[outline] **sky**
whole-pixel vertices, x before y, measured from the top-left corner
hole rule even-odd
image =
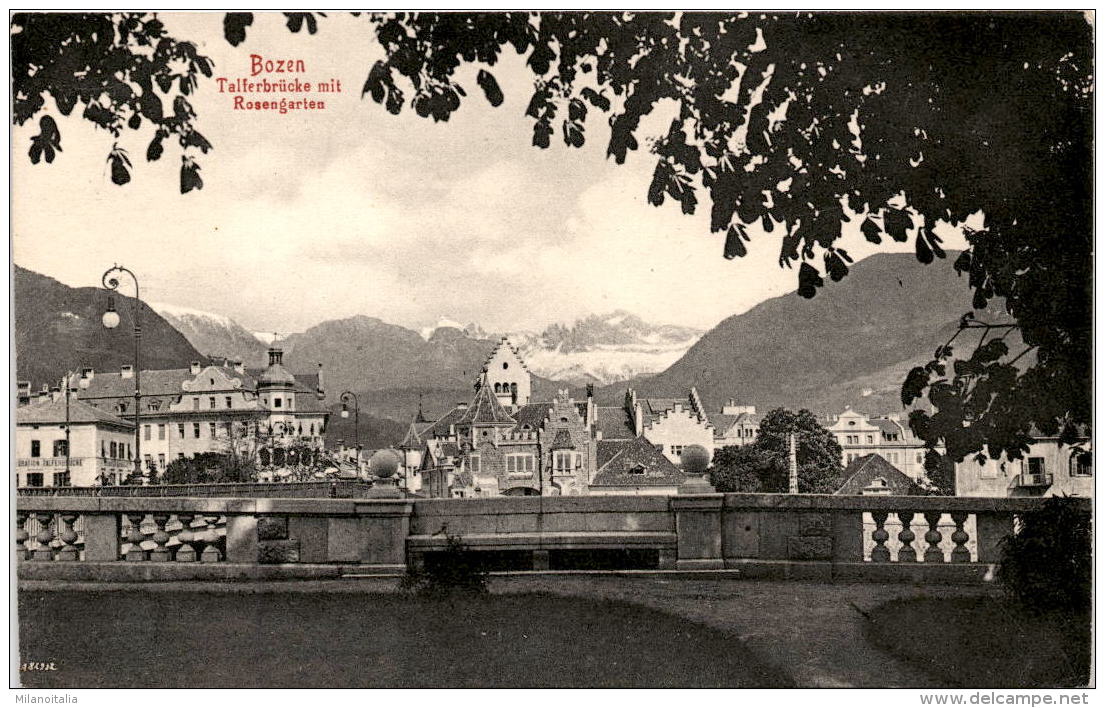
[[[251,53],[270,59],[302,59],[307,70],[298,77],[315,83],[338,78],[343,92],[326,96],[326,110],[280,113],[234,110],[232,94],[220,93],[215,79],[203,79],[192,101],[199,129],[215,147],[199,160],[204,188],[182,196],[179,192],[179,151],[168,144],[159,163],[142,159],[153,133],[126,131],[118,143],[131,154],[135,166],[128,186],[113,185],[106,160],[114,138],[78,117],[58,118],[64,150],[52,164],[31,164],[25,154],[36,124],[13,129],[12,214],[14,262],[73,286],[99,286],[102,272],[117,262],[138,273],[144,300],[220,313],[258,331],[297,332],[325,320],[366,314],[413,329],[445,317],[496,331],[533,329],[622,308],[651,321],[707,328],[762,301],[795,290],[797,271],[778,268],[778,234],[754,233],[746,258],[722,259],[724,235],[709,233],[709,208],[687,217],[672,203],[656,209],[645,201],[654,163],[642,137],[661,134],[671,117],[663,110],[642,125],[641,148],[621,166],[604,157],[608,128],[597,110],[588,117],[588,141],[582,149],[568,148],[555,134],[548,150],[531,147],[532,120],[524,115],[533,81],[512,50],[493,70],[506,96],[502,106],[489,107],[475,81],[475,67],[458,75],[469,96],[447,123],[433,123],[408,109],[395,116],[359,93],[371,65],[383,55],[366,20],[344,16],[322,19],[317,35],[289,33],[280,14],[258,14],[245,43],[234,49],[222,37],[222,13],[161,14],[171,35],[192,41],[215,62],[214,77],[249,77]],[[841,244],[859,258],[874,250],[854,234]],[[948,231],[945,245],[961,245]]]

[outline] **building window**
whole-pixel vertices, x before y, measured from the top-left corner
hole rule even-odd
[[[554,470],[560,472],[570,472],[572,469],[573,457],[573,453],[569,452],[556,452],[554,455]]]
[[[185,426],[183,423],[179,423],[181,424],[178,424],[178,431],[179,437],[180,439],[184,439],[185,435]]]
[[[166,424],[158,424],[158,440],[166,440]]]
[[[873,435],[868,435],[867,434],[866,439],[867,444],[873,444],[874,440],[873,439]]]
[[[28,473],[26,476],[26,486],[31,487],[44,487],[44,478],[42,473]]]
[[[230,395],[225,398],[226,406],[228,409],[233,407],[232,398]]]
[[[101,458],[106,458],[107,456],[107,450],[106,441],[102,440],[101,441]]]
[[[310,425],[310,436],[315,436],[315,424],[313,423],[311,424]]]
[[[199,439],[201,432],[201,428],[199,423],[193,423],[193,435],[195,439]]]
[[[216,407],[216,398],[214,397],[209,397],[209,408],[211,409],[215,409]]]
[[[152,432],[152,426],[148,424],[143,426],[144,430],[144,440],[148,441],[151,440]]]
[[[66,472],[60,472],[56,473],[53,473],[53,478],[52,482],[54,487],[66,487],[71,486],[70,478],[70,474]]]
[[[32,458],[37,458],[41,456],[41,444],[39,440],[31,440],[31,450],[30,454]]]
[[[118,448],[116,442],[112,441],[110,444],[110,456],[113,460],[118,458]]]
[[[131,461],[132,457],[131,445],[129,442],[127,443],[126,444],[126,459]]]
[[[1032,475],[1043,475],[1045,472],[1044,458],[1040,457],[1028,457],[1028,472]]]
[[[273,401],[273,407],[276,408],[281,408],[282,406],[282,400],[280,397],[276,397]]]
[[[148,471],[153,471],[153,462],[151,456],[147,453],[144,457],[145,466]]]
[[[924,453],[917,453],[916,456],[916,463],[919,464],[923,464],[924,460]]]
[[[161,453],[162,454],[158,454],[158,468],[164,471],[166,464],[166,459],[165,454]]]
[[[128,405],[124,402],[120,402],[118,405],[118,409],[120,413],[126,413]]]
[[[684,447],[683,445],[671,445],[671,452],[672,456],[676,457],[680,457],[683,451]]]
[[[481,472],[481,462],[480,455],[476,454],[470,456],[469,459],[470,465],[472,472],[478,473]]]
[[[533,455],[529,454],[513,454],[506,456],[506,467],[508,475],[527,476],[532,475],[535,465],[535,459]]]
[[[199,402],[199,397],[193,397],[192,401],[193,403],[193,410],[199,410],[200,407]]]
[[[217,434],[217,428],[215,422],[209,422],[209,434],[212,439],[216,438]]]
[[[1092,471],[1090,453],[1075,450],[1070,456],[1069,469],[1070,476],[1075,477],[1088,477],[1092,476]]]
[[[66,440],[56,440],[53,444],[53,457],[64,457],[68,455],[68,451],[67,449],[68,445]]]

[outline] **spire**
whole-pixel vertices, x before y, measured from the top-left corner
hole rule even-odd
[[[416,419],[413,417],[405,437],[398,446],[398,449],[405,450],[413,450],[422,447],[422,440],[416,428]]]
[[[414,422],[417,423],[427,423],[431,422],[425,416],[423,410],[423,406],[422,402],[423,396],[420,392],[419,397],[419,403],[417,416]]]
[[[477,383],[477,391],[472,403],[466,410],[463,416],[457,421],[457,425],[516,425],[516,421],[510,415],[499,401],[491,386],[487,385],[485,370]]]

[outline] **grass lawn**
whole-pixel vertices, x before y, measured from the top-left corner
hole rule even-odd
[[[1085,686],[1089,680],[1091,640],[1091,619],[1089,614],[1074,616],[1068,613],[1058,613],[1046,616],[1030,616],[1009,600],[991,597],[923,598],[894,600],[870,612],[869,638],[876,644],[896,655],[912,662],[953,687],[1041,688]]]
[[[21,592],[18,599],[21,661],[55,662],[59,670],[22,673],[24,685],[35,687],[431,687],[633,686],[730,687],[793,685],[787,674],[765,665],[735,637],[679,617],[628,603],[537,594],[458,597],[432,599],[398,594],[272,593]]]

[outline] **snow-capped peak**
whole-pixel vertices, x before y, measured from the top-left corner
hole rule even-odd
[[[234,322],[228,316],[172,304],[148,302],[148,305],[160,315],[178,319],[194,319],[205,320],[228,328],[233,326]]]

